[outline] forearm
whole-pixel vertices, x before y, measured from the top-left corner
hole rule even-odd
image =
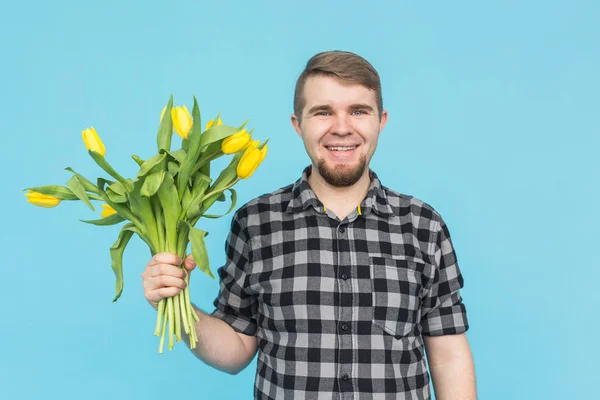
[[[196,356],[204,362],[212,367],[231,374],[237,374],[247,366],[252,359],[255,351],[247,348],[234,329],[227,323],[203,312],[194,307],[194,309],[200,320],[194,324],[198,338],[195,349],[190,349]],[[182,336],[189,348],[190,345],[189,336],[182,332]]]
[[[430,369],[436,398],[438,400],[476,400],[476,387],[473,361],[471,357],[465,357],[463,358],[458,358],[446,363],[430,365]]]

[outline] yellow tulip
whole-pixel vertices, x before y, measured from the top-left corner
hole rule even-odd
[[[222,143],[222,152],[225,154],[232,154],[237,152],[247,147],[251,142],[251,135],[247,133],[247,129],[244,129],[224,139]]]
[[[102,155],[103,156],[105,155],[106,151],[105,147],[98,135],[94,127],[90,127],[82,131],[82,135],[84,143],[87,149],[93,151]]]
[[[53,196],[43,194],[36,192],[30,190],[29,193],[26,193],[27,201],[37,206],[48,208],[56,207],[62,200]]]
[[[205,130],[207,130],[212,127],[215,123],[214,120],[209,120],[206,126]],[[222,121],[220,117],[217,117],[216,127],[222,125]]]
[[[110,206],[106,204],[103,204],[101,205],[103,209],[101,213],[101,218],[105,218],[116,213],[116,210],[115,210]]]
[[[265,145],[262,150],[258,149],[259,140],[255,140],[247,148],[240,160],[237,167],[237,174],[240,179],[245,179],[251,176],[263,160],[265,157],[269,146]]]
[[[172,118],[174,127],[176,131],[182,139],[187,139],[189,132],[191,129],[193,122],[192,118],[186,106],[173,107],[171,111]]]

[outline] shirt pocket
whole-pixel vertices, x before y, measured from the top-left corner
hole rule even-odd
[[[421,300],[420,294],[422,288],[421,277],[424,266],[423,262],[413,260],[384,257],[370,257],[371,287],[372,291],[373,325],[398,339],[407,335],[419,327]],[[416,336],[421,333],[415,332]]]

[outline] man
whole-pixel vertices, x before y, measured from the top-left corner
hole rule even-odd
[[[368,166],[388,117],[382,103],[380,80],[376,71],[365,59],[349,52],[327,52],[314,55],[297,81],[292,122],[312,162],[297,182],[248,202],[235,213],[226,245],[227,263],[217,271],[222,282],[212,315],[197,310],[200,320],[196,325],[199,341],[194,353],[210,366],[235,374],[245,368],[259,351],[254,393],[256,399],[430,399],[430,386],[424,353],[425,349],[437,400],[476,399],[473,363],[465,333],[469,326],[459,290],[464,285],[448,230],[440,215],[424,201],[386,189]],[[146,299],[156,308],[159,299],[177,294],[185,286],[180,258],[163,252],[153,257],[143,274]],[[184,265],[190,271],[194,262],[189,256]]]

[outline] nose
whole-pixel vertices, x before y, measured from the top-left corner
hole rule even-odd
[[[352,129],[351,122],[348,116],[340,113],[335,115],[334,118],[331,133],[342,136],[348,135],[352,134]]]

